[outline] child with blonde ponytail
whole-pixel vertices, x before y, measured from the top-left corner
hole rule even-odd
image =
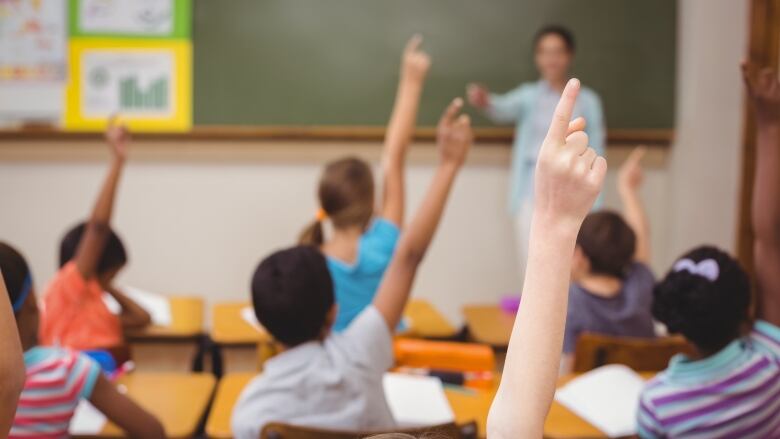
[[[371,302],[393,254],[403,221],[404,211],[404,164],[407,149],[413,135],[419,102],[426,74],[430,66],[430,57],[419,48],[423,38],[416,34],[407,44],[403,53],[399,84],[395,104],[385,139],[382,164],[383,172],[383,195],[377,204],[375,200],[374,180],[370,166],[363,160],[352,157],[337,160],[327,165],[320,180],[318,191],[320,207],[314,222],[302,232],[298,243],[318,247],[326,257],[329,270],[334,283],[338,312],[334,326],[335,331],[342,331]],[[326,240],[323,225],[327,221],[332,227],[332,233]]]

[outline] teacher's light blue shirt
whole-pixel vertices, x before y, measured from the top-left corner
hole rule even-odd
[[[533,178],[539,149],[546,135],[556,105],[560,97],[560,93],[543,80],[531,83],[525,83],[503,95],[491,94],[490,105],[484,113],[495,123],[516,123],[516,130],[512,158],[509,197],[509,209],[513,214],[517,213],[523,201],[533,196]],[[604,155],[605,141],[605,124],[600,99],[594,91],[582,86],[575,106],[572,119],[581,116],[586,119],[587,125],[585,130],[589,138],[589,143],[600,155]]]

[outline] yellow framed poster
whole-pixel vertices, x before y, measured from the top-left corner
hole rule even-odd
[[[69,44],[69,79],[66,91],[64,126],[66,130],[83,131],[99,131],[105,128],[108,117],[117,113],[131,129],[138,132],[169,131],[188,131],[192,125],[192,51],[191,42],[186,40],[160,40],[72,38]]]

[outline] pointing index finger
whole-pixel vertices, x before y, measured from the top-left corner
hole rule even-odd
[[[409,53],[417,51],[422,42],[423,38],[422,38],[421,34],[417,33],[412,36],[408,41],[405,47],[405,52]]]
[[[576,100],[580,87],[580,83],[578,79],[572,78],[567,83],[563,91],[560,99],[556,107],[546,138],[547,141],[551,141],[561,145],[565,144],[565,140]]]
[[[458,97],[451,102],[442,115],[439,124],[451,124],[463,106],[463,102],[462,98]]]

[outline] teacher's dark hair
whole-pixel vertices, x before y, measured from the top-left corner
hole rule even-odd
[[[534,38],[534,47],[536,47],[542,38],[548,35],[557,35],[563,40],[567,49],[570,53],[574,53],[576,47],[574,35],[568,28],[558,25],[547,25],[538,30]]]

